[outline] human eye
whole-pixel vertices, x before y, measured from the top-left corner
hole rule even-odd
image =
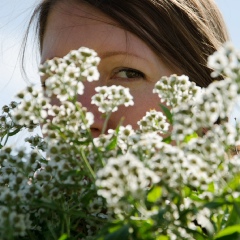
[[[140,80],[145,79],[145,74],[138,70],[130,68],[120,68],[122,69],[118,69],[114,71],[112,77],[111,75],[111,79],[123,80],[128,81]]]

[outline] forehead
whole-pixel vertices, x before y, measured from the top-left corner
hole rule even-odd
[[[93,49],[99,53],[106,51],[116,51],[127,52],[135,54],[137,52],[140,57],[149,56],[157,58],[149,47],[140,39],[133,34],[123,29],[118,23],[95,8],[86,4],[80,3],[66,3],[62,2],[55,5],[49,15],[43,40],[42,57],[42,62],[53,57],[61,57],[67,54],[70,50],[77,49],[82,46],[84,46]]]

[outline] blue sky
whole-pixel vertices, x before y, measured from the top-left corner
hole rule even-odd
[[[215,0],[223,15],[225,21],[229,30],[229,31],[231,38],[232,41],[237,48],[240,49],[240,13],[239,15],[240,7],[240,1],[238,0]]]
[[[24,88],[26,82],[22,78],[20,71],[19,60],[19,52],[22,39],[30,16],[34,6],[41,0],[0,0],[0,106],[7,103],[12,99],[16,92]],[[239,15],[240,7],[240,0],[215,0],[223,15],[229,30],[232,41],[237,48],[240,49],[240,13]],[[27,56],[28,60],[28,72],[30,79],[38,80],[36,60],[36,55],[31,53],[37,50],[30,49],[30,51]]]

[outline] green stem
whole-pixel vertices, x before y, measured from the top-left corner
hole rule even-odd
[[[105,164],[102,159],[101,154],[100,156],[99,151],[95,145],[93,139],[91,132],[89,129],[87,129],[88,135],[90,139],[93,146],[94,150],[98,157],[98,158],[100,161],[102,165],[102,167],[106,165]],[[75,105],[77,109],[80,113],[81,114],[81,118],[85,125],[86,125],[85,118],[85,117],[80,108],[75,103]]]
[[[4,147],[7,143],[9,138],[9,130],[8,128],[5,141],[3,145]]]
[[[66,234],[67,234],[68,238],[70,235],[70,226],[69,215],[68,217],[66,213],[64,216],[65,223],[61,223],[63,224],[62,229],[61,235]]]
[[[91,142],[93,146],[93,148],[95,152],[96,153],[98,158],[101,163],[102,167],[106,166],[105,165],[105,162],[104,162],[102,157],[99,152],[99,150],[95,145],[94,140],[93,142],[93,138],[91,134],[92,133],[89,133],[90,139],[91,137]]]
[[[94,182],[96,178],[96,177],[94,172],[87,159],[86,158],[82,148],[81,147],[80,153],[81,151],[81,156],[85,164],[91,175],[91,178]]]
[[[112,112],[108,113],[107,113],[103,126],[101,133],[102,134],[104,134],[106,130],[108,122],[112,113]]]

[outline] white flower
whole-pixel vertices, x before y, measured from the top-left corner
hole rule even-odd
[[[162,142],[160,142],[157,151],[155,151],[155,152],[150,159],[148,159],[146,163],[148,164],[150,169],[156,173],[161,178],[161,182],[159,182],[165,184],[168,186],[172,188],[177,188],[182,185],[183,178],[187,177],[186,176],[186,173],[183,166],[187,165],[187,161],[186,157],[184,153],[181,149],[178,148]]]
[[[43,91],[35,86],[29,86],[23,91],[19,94],[17,94],[21,96],[21,103],[16,106],[12,111],[12,115],[14,122],[22,126],[26,126],[30,128],[31,129],[35,127],[40,123],[43,123],[46,119],[48,108],[50,108],[50,99],[45,96],[44,95]]]
[[[200,92],[200,87],[196,86],[195,82],[191,82],[188,77],[184,75],[180,76],[178,76],[174,74],[169,77],[163,77],[156,83],[154,88],[153,93],[157,93],[161,101],[162,102],[166,102],[166,105],[171,107],[172,108],[179,106],[183,103],[188,102],[194,99],[196,95]]]
[[[86,77],[87,81],[90,82],[95,81],[99,79],[100,75],[97,69],[97,68],[98,67],[92,66],[86,69],[82,72],[82,76]]]
[[[216,77],[222,74],[225,76],[235,79],[236,79],[240,72],[239,70],[240,68],[240,51],[235,50],[231,42],[226,42],[223,46],[218,49],[218,51],[217,51],[208,58],[208,67],[213,69],[214,70],[211,75],[212,77]]]
[[[109,87],[105,86],[99,87],[97,87],[95,89],[97,93],[92,98],[92,99],[91,103],[96,105],[97,107],[98,105],[98,110],[103,113],[106,113],[113,112],[117,111],[119,106],[122,105],[126,106],[131,106],[134,104],[132,95],[130,93],[128,88],[125,88],[121,86],[117,86],[113,85]]]
[[[140,158],[147,159],[151,159],[152,156],[161,151],[162,145],[162,140],[163,138],[156,132],[146,132],[148,133],[136,134],[132,134],[129,138],[128,144],[132,147],[130,147],[129,151],[133,152],[132,153]]]
[[[99,73],[97,69],[97,65],[99,64],[100,60],[95,51],[83,47],[76,50],[74,50],[62,58],[55,58],[51,60],[47,60],[44,64],[41,65],[39,71],[42,76],[47,76],[45,83],[46,88],[45,90],[46,94],[50,97],[54,95],[61,101],[65,101],[72,98],[76,97],[77,94],[82,95],[84,90],[84,86],[82,82],[86,80],[91,82],[99,79]]]
[[[211,127],[215,124],[218,119],[221,120],[226,121],[226,119],[229,115],[232,108],[237,97],[237,91],[238,89],[237,84],[230,79],[225,79],[221,81],[216,81],[212,83],[197,96],[194,101],[191,101],[173,109],[173,121],[174,123],[172,133],[172,139],[179,141],[183,141],[186,136],[195,132],[204,127],[207,128]]]
[[[212,234],[214,231],[214,227],[210,220],[209,221],[211,214],[211,213],[209,209],[205,208],[201,210],[197,213],[196,219],[197,223],[203,228],[205,228],[208,232],[208,233]]]
[[[166,120],[166,116],[161,112],[153,110],[152,110],[148,112],[147,112],[145,116],[139,121],[136,123],[139,125],[140,129],[142,132],[155,131],[162,133],[166,133],[168,130],[170,125]]]
[[[106,199],[109,207],[115,209],[115,213],[119,211],[123,207],[125,210],[130,207],[127,202],[122,206],[122,204],[125,201],[123,197],[130,194],[133,198],[137,199],[141,199],[144,194],[145,190],[151,185],[149,184],[157,183],[160,179],[154,172],[145,167],[143,163],[135,156],[131,154],[127,154],[116,158],[110,158],[107,163],[105,167],[101,169],[97,172],[97,176],[96,185],[99,187],[98,194]]]

